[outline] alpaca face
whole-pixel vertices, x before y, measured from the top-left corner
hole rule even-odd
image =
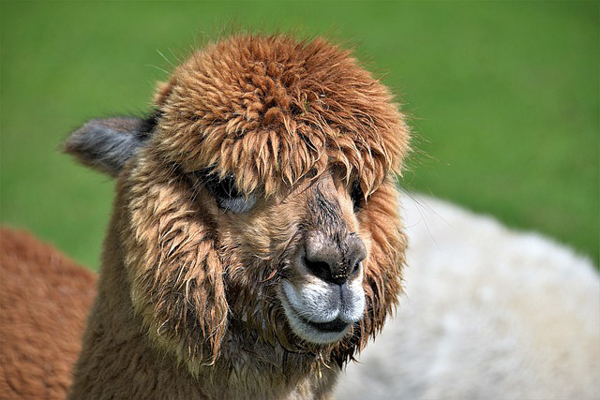
[[[342,364],[381,329],[400,292],[405,239],[398,214],[397,191],[394,180],[408,148],[408,131],[387,89],[359,66],[350,54],[320,39],[302,43],[284,36],[234,36],[199,51],[175,71],[169,82],[160,86],[155,102],[156,112],[148,119],[93,120],[73,134],[66,144],[66,150],[87,164],[120,178],[118,210],[121,214],[124,262],[130,279],[132,303],[152,338],[188,362],[214,360],[222,354],[222,346],[239,340],[296,351],[307,351]]]
[[[309,227],[302,233],[302,238],[291,253],[290,259],[286,260],[289,270],[280,284],[279,296],[291,327],[298,336],[308,341],[319,343],[335,342],[347,334],[353,324],[358,323],[364,313],[365,295],[363,288],[363,263],[368,256],[366,247],[358,232],[358,224],[349,201],[346,187],[336,188],[333,178],[329,177],[310,186],[305,226]]]
[[[337,182],[332,175],[327,174],[317,179],[307,179],[282,196],[265,199],[255,195],[245,196],[236,190],[213,189],[214,182],[204,185],[219,210],[215,215],[224,254],[228,260],[225,267],[231,294],[230,304],[232,313],[239,319],[263,318],[264,300],[271,299],[277,303],[268,305],[283,311],[286,321],[276,328],[280,335],[291,330],[301,339],[314,343],[332,343],[345,336],[364,314],[365,294],[363,287],[364,263],[368,255],[357,218],[362,198],[352,198],[352,186]],[[261,293],[256,303],[242,302],[238,304],[235,299],[239,293]],[[228,187],[227,180],[220,184]]]

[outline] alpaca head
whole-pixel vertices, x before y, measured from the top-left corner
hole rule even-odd
[[[65,148],[82,162],[120,178],[121,238],[132,303],[153,340],[189,362],[216,360],[236,338],[293,351],[324,355],[342,365],[376,333],[396,304],[401,287],[401,270],[405,241],[399,220],[395,180],[408,147],[408,131],[388,90],[358,65],[349,53],[320,39],[299,42],[285,36],[249,36],[237,35],[205,47],[176,69],[170,81],[159,86],[155,100],[155,111],[147,119],[117,118],[90,121],[67,140]]]

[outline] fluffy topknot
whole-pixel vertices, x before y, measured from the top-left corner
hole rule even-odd
[[[161,86],[156,97],[156,104],[162,115],[156,139],[163,156],[191,171],[209,168],[221,176],[233,174],[240,189],[247,193],[260,189],[267,196],[276,192],[284,185],[292,185],[303,176],[317,176],[328,168],[338,171],[342,179],[358,181],[363,192],[368,196],[380,185],[390,171],[398,173],[404,156],[408,149],[408,131],[388,89],[358,65],[350,53],[319,38],[309,41],[298,41],[286,36],[237,35],[205,47],[178,68],[169,82]]]

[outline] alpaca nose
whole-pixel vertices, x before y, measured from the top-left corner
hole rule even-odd
[[[306,241],[304,262],[308,270],[317,277],[327,282],[339,284],[343,284],[350,278],[357,274],[361,267],[363,261],[367,255],[366,248],[362,240],[355,234],[348,235],[344,241],[339,243],[329,238],[321,232],[311,232],[308,236]]]

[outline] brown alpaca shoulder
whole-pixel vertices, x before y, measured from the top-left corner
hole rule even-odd
[[[27,233],[4,228],[0,232],[0,269],[1,273],[0,296],[0,392],[4,398],[37,399],[64,399],[71,382],[71,370],[81,348],[81,338],[85,325],[87,315],[96,293],[95,286],[96,276],[79,266],[51,246],[40,242]]]

